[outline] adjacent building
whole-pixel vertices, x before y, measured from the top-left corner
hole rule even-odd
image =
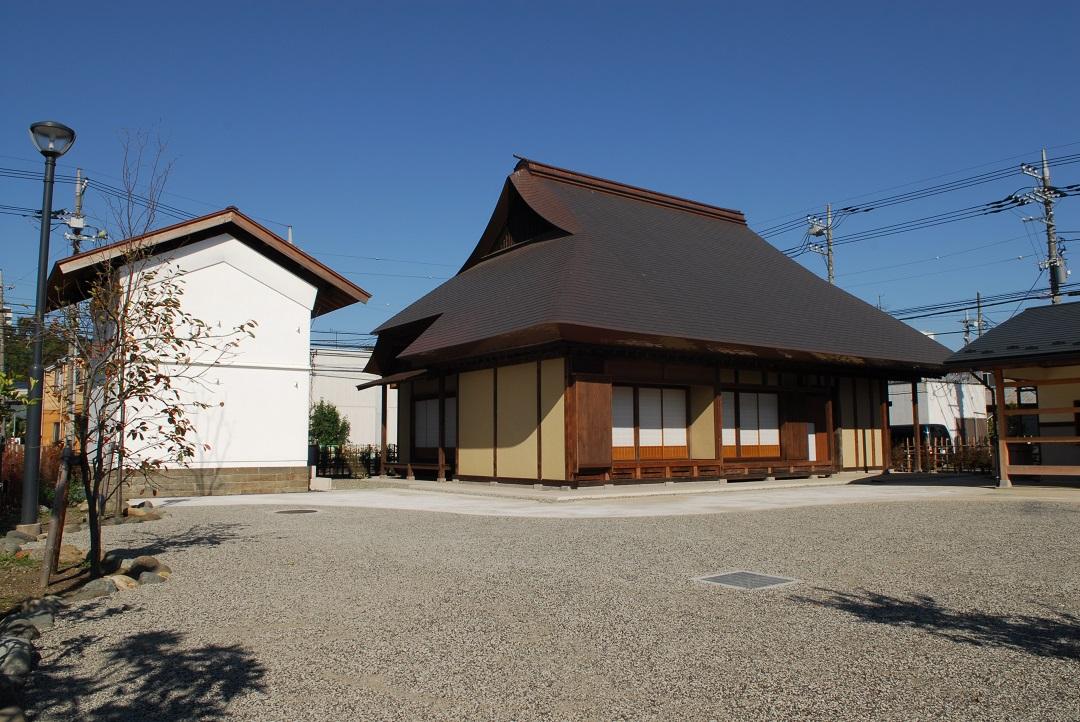
[[[377,447],[381,442],[382,415],[380,389],[371,388],[358,392],[356,388],[358,383],[366,383],[379,377],[363,372],[371,357],[371,348],[314,345],[310,350],[311,368],[311,403],[315,404],[322,400],[332,403],[350,424],[349,444]],[[397,411],[397,393],[390,389],[387,408],[388,444],[397,444],[397,426],[395,422]]]
[[[309,475],[307,454],[310,381],[310,319],[370,298],[364,290],[231,206],[221,211],[66,258],[56,263],[48,282],[51,309],[83,300],[101,272],[114,272],[122,279],[164,267],[184,272],[183,308],[212,328],[226,331],[252,319],[258,323],[253,338],[246,338],[228,355],[205,362],[196,357],[191,364],[198,369],[199,380],[180,384],[184,400],[209,403],[208,408],[190,410],[197,450],[188,467],[168,466],[145,485],[130,490],[131,495],[195,495],[307,490]],[[129,268],[133,248],[139,250],[139,267]]]
[[[1000,486],[1010,486],[1012,477],[1071,477],[1080,479],[1080,302],[1030,308],[992,329],[951,356],[946,362],[949,368],[992,372],[994,378],[996,435],[998,447]]]
[[[917,383],[915,387],[918,398],[918,415],[921,424],[944,428],[949,432],[952,443],[970,443],[986,441],[988,432],[988,415],[987,408],[991,393],[980,376],[967,372],[951,373],[940,379],[926,379]],[[889,413],[890,427],[905,426],[906,436],[911,436],[909,427],[913,425],[912,384],[901,382],[891,382],[889,386]]]
[[[400,474],[577,485],[649,479],[757,478],[886,468],[889,458],[888,379],[912,381],[941,373],[949,351],[935,341],[812,274],[750,230],[742,213],[522,159],[508,178],[480,241],[455,276],[380,326],[368,371],[382,378],[359,387],[397,387]]]

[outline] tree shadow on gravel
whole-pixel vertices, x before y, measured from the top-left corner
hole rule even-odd
[[[195,525],[182,532],[157,533],[140,529],[137,535],[127,542],[133,546],[125,548],[109,548],[108,552],[113,555],[118,555],[122,558],[143,555],[153,556],[161,553],[196,547],[217,547],[245,537],[237,532],[247,527],[243,523],[219,522]]]
[[[796,601],[837,609],[855,615],[864,621],[918,629],[953,642],[977,646],[1006,648],[1044,657],[1067,659],[1080,659],[1080,617],[1064,612],[1053,611],[1047,616],[1021,615],[1000,615],[976,611],[965,611],[947,608],[928,595],[917,595],[908,599],[864,591],[850,593],[831,590],[821,590],[833,596],[825,600],[806,597],[795,597]]]
[[[104,649],[100,674],[88,674],[81,657],[93,653],[99,638],[87,635],[73,639],[57,655],[43,659],[26,694],[26,706],[34,718],[81,719],[117,722],[148,718],[157,722],[217,719],[223,717],[231,700],[248,691],[265,692],[265,668],[250,651],[238,645],[208,645],[192,648],[183,646],[183,635],[177,632],[157,631],[135,634]]]

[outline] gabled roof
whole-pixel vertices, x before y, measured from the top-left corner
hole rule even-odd
[[[691,201],[522,159],[508,178],[486,231],[458,274],[377,328],[379,340],[370,370],[383,374],[465,354],[507,350],[549,341],[565,340],[721,354],[802,358],[913,370],[939,370],[948,349],[876,308],[831,285],[793,261],[748,228],[741,212]],[[380,353],[378,346],[393,347],[393,353]]]
[[[971,368],[986,368],[990,366],[1018,362],[1040,363],[1057,360],[1065,361],[1075,357],[1080,359],[1080,301],[1066,304],[1032,307],[990,330],[948,358],[946,362],[949,366]]]
[[[133,251],[144,253],[164,253],[219,234],[227,233],[315,286],[318,291],[312,313],[313,317],[359,302],[366,303],[370,294],[303,251],[242,213],[236,208],[231,206],[220,211],[153,231],[144,235],[123,240],[62,259],[54,265],[48,281],[48,305],[49,311],[84,299],[87,287],[104,265],[121,266]]]

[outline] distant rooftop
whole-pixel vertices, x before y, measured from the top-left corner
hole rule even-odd
[[[1057,305],[1049,305],[1030,308],[989,331],[948,358],[945,365],[978,368],[994,363],[1017,361],[1037,362],[1059,360],[1066,360],[1072,356],[1080,357],[1080,301]]]

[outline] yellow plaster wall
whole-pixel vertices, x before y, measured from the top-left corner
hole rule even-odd
[[[514,478],[537,478],[538,435],[537,430],[537,364],[533,362],[497,368],[496,376],[498,385],[497,408],[498,441],[496,472],[499,477]]]
[[[412,383],[404,382],[398,385],[398,408],[397,419],[398,429],[397,433],[398,447],[398,460],[403,463],[410,463],[411,440]]]
[[[878,381],[864,378],[841,378],[839,393],[842,454],[841,461],[843,468],[884,467],[883,448],[883,428],[880,404],[881,399]]]
[[[540,380],[541,448],[541,470],[543,479],[566,480],[565,448],[565,411],[564,406],[565,368],[563,359],[546,359],[541,362]]]
[[[695,386],[690,387],[690,425],[689,434],[692,459],[716,459],[716,434],[713,404],[714,396],[714,390],[712,386]]]
[[[458,471],[460,475],[493,476],[494,410],[494,369],[483,369],[460,373],[458,380]]]
[[[855,412],[852,394],[853,380],[849,378],[840,378],[839,383],[839,395],[841,438],[841,463],[844,468],[854,468],[857,464],[856,450],[857,437],[854,426],[855,420]]]

